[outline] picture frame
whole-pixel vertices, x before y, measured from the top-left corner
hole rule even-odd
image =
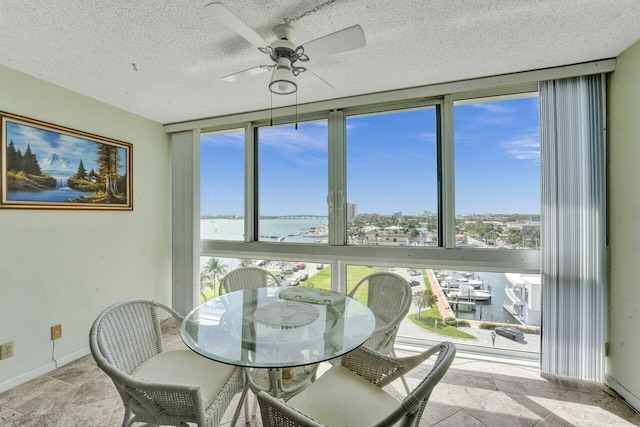
[[[0,208],[37,209],[125,210],[133,210],[132,179],[132,144],[0,111],[1,129],[1,142],[0,161],[1,165]]]

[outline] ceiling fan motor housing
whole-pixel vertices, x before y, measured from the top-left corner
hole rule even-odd
[[[278,59],[283,58],[289,59],[291,63],[295,62],[298,59],[296,51],[297,46],[288,40],[286,39],[280,39],[275,41],[271,45],[273,51],[270,55],[270,57],[274,62],[278,62]]]

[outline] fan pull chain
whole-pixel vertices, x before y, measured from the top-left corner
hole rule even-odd
[[[295,130],[298,130],[298,100],[297,93],[298,93],[296,90],[295,94],[296,98],[295,103]]]
[[[270,127],[274,126],[273,125],[273,94],[271,91],[271,100],[270,117]]]
[[[284,22],[286,25],[290,25],[292,23],[297,21],[302,18],[306,17],[318,11],[325,6],[331,5],[333,3],[337,1],[335,0],[329,0],[325,2],[321,4],[320,4],[312,9],[308,10],[301,14],[292,18],[284,18]]]

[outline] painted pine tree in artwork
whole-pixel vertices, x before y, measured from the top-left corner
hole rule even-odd
[[[117,147],[106,144],[100,144],[98,148],[98,155],[97,159],[99,182],[104,185],[104,190],[109,197],[117,196],[120,192],[118,188],[118,169],[122,166],[120,162],[120,156]]]
[[[78,169],[76,175],[77,178],[79,179],[83,179],[83,180],[87,178],[87,175],[85,167],[84,167],[82,159],[81,159],[79,163]]]

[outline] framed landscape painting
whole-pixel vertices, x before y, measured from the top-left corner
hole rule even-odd
[[[6,113],[0,112],[2,124],[1,171],[1,208],[64,209],[132,210],[132,144],[70,129]]]

